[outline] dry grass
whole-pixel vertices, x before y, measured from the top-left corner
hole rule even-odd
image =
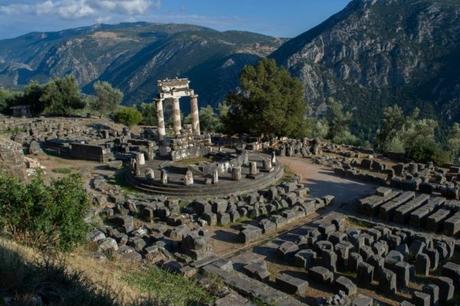
[[[147,268],[120,260],[99,260],[91,256],[92,252],[88,247],[81,248],[72,253],[51,258],[38,252],[33,249],[4,238],[0,238],[0,288],[4,289],[0,294],[0,301],[2,296],[14,297],[14,305],[32,305],[36,303],[32,300],[38,296],[51,301],[50,305],[188,305],[212,302],[213,297],[195,281],[159,269],[155,267]]]

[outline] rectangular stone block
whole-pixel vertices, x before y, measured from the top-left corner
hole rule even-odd
[[[305,296],[309,286],[308,282],[304,280],[290,275],[286,273],[279,273],[276,278],[276,283],[281,290],[290,294],[295,294],[301,297]]]
[[[348,278],[343,276],[339,276],[335,281],[335,283],[337,287],[338,290],[341,290],[345,292],[348,296],[352,296],[356,294],[357,292],[357,287],[353,281],[352,281]]]
[[[450,215],[450,211],[445,209],[440,209],[438,210],[427,217],[426,225],[426,229],[435,232],[442,228],[442,222]]]
[[[317,266],[310,268],[308,274],[311,279],[319,282],[323,284],[331,284],[334,278],[334,276],[333,272],[324,267],[320,266]]]
[[[453,281],[455,286],[460,286],[460,265],[456,264],[452,262],[448,262],[442,266],[441,274],[444,276],[451,278]]]
[[[439,288],[439,298],[441,302],[446,302],[452,299],[454,295],[455,287],[452,279],[448,277],[441,276],[434,278],[430,279],[430,281],[437,285]]]
[[[427,294],[419,291],[415,291],[413,295],[413,300],[416,306],[430,306],[430,299],[431,301],[430,295]]]
[[[430,197],[428,196],[430,195],[422,194],[424,195],[419,195],[415,198],[407,203],[397,208],[394,213],[394,217],[393,220],[398,223],[403,224],[404,224],[408,221],[409,217],[409,213],[427,202]]]
[[[444,227],[444,232],[446,235],[453,236],[457,235],[460,231],[460,212],[457,212],[452,216],[445,220],[443,225]]]
[[[252,242],[260,238],[262,234],[262,230],[259,228],[252,226],[246,226],[239,234],[239,240],[243,243],[247,243]]]
[[[404,192],[399,196],[392,200],[386,203],[379,207],[379,217],[384,220],[388,220],[387,221],[391,219],[392,213],[396,208],[410,200],[411,200],[415,197],[415,193],[410,191],[408,192]]]
[[[374,273],[374,267],[369,264],[365,262],[361,262],[358,266],[356,280],[357,278],[357,284],[361,287],[365,288],[370,286],[372,282]]]
[[[445,199],[440,197],[435,197],[437,198],[430,198],[430,199],[427,204],[424,205],[418,208],[412,212],[410,213],[409,220],[410,225],[415,226],[413,227],[418,227],[422,226],[422,225],[425,220],[425,218],[437,208],[445,202]]]
[[[392,192],[385,196],[375,195],[368,197],[359,200],[361,211],[365,214],[369,216],[374,216],[379,206],[391,200],[396,197],[400,194],[400,191],[390,191]]]

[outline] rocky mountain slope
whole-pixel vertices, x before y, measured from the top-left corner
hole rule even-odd
[[[323,110],[326,98],[330,96],[335,97],[347,105],[356,114],[355,130],[364,135],[375,129],[376,118],[380,118],[383,106],[396,103],[403,106],[408,111],[417,106],[426,114],[440,117],[445,122],[460,120],[460,35],[460,1],[454,0],[353,0],[345,9],[314,28],[287,42],[271,56],[284,65],[304,83],[307,100],[314,104],[317,111]]]
[[[149,100],[155,95],[157,79],[179,76],[191,78],[193,88],[201,95],[200,104],[217,104],[229,90],[237,86],[239,73],[244,65],[254,63],[262,56],[267,56],[282,44],[282,40],[253,33],[232,31],[220,32],[199,26],[187,25],[139,23],[124,23],[116,25],[98,25],[49,33],[31,33],[17,38],[0,41],[0,86],[22,86],[33,80],[44,82],[53,77],[74,74],[86,92],[91,92],[92,83],[98,80],[106,80],[125,92],[125,103],[135,103]]]

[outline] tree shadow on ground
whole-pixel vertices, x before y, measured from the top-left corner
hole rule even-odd
[[[307,187],[311,189],[311,196],[320,198],[327,195],[331,195],[335,196],[335,201],[340,204],[345,203],[354,203],[361,198],[375,193],[375,189],[379,186],[352,181],[348,180],[339,182],[324,180],[310,179],[305,182]]]
[[[217,230],[213,233],[215,234],[212,236],[213,239],[229,243],[236,244],[240,244],[238,238],[238,234],[223,230]]]

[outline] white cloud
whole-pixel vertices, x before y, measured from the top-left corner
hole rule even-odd
[[[132,16],[141,15],[145,14],[151,8],[157,8],[160,4],[160,0],[49,0],[43,1],[34,4],[26,3],[19,3],[4,5],[0,5],[0,15],[17,15],[32,14],[41,16],[46,15],[53,15],[68,19],[78,19],[88,17],[106,18],[111,14],[116,14]]]

